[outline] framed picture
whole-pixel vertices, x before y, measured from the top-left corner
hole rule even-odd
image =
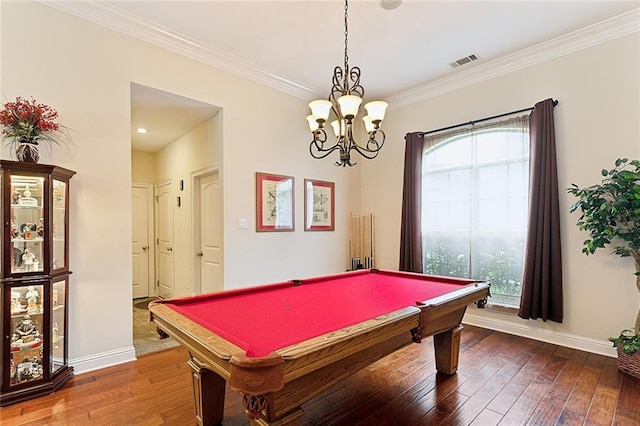
[[[335,196],[335,184],[332,182],[305,179],[304,184],[305,184],[304,195],[305,199],[304,203],[305,209],[304,211],[305,231],[334,231],[335,227],[335,210],[334,206]]]
[[[294,177],[256,172],[256,232],[282,231],[294,231]]]

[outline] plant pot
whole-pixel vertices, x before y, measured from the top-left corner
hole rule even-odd
[[[20,143],[16,149],[16,154],[18,161],[22,162],[37,163],[39,160],[39,153],[37,145],[32,143]]]
[[[640,379],[640,352],[624,353],[620,344],[617,345],[618,363],[618,369],[623,372],[632,376]]]

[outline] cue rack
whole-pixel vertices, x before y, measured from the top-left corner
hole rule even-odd
[[[374,268],[375,260],[374,242],[375,220],[374,213],[363,215],[350,214],[348,252],[350,262],[348,266],[349,270],[364,269]]]

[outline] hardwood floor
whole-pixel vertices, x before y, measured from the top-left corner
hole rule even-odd
[[[303,425],[472,425],[476,426],[505,425],[640,425],[640,380],[618,372],[615,359],[466,325],[462,337],[459,373],[450,377],[435,373],[432,339],[405,348],[375,363],[326,391],[304,405]],[[76,376],[61,390],[51,395],[0,409],[0,424],[8,425],[195,425],[189,368],[186,363],[189,354],[181,347],[139,357],[138,361]],[[224,425],[248,425],[238,394],[229,390],[227,394]]]

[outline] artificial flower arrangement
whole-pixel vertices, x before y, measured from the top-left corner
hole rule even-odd
[[[46,142],[50,144],[62,144],[69,138],[67,128],[56,122],[58,115],[57,111],[48,105],[38,103],[32,98],[28,100],[17,96],[15,102],[8,102],[4,104],[4,108],[0,113],[0,123],[3,127],[1,134],[10,147],[14,148],[19,161],[37,161],[39,157],[37,145],[41,142]]]

